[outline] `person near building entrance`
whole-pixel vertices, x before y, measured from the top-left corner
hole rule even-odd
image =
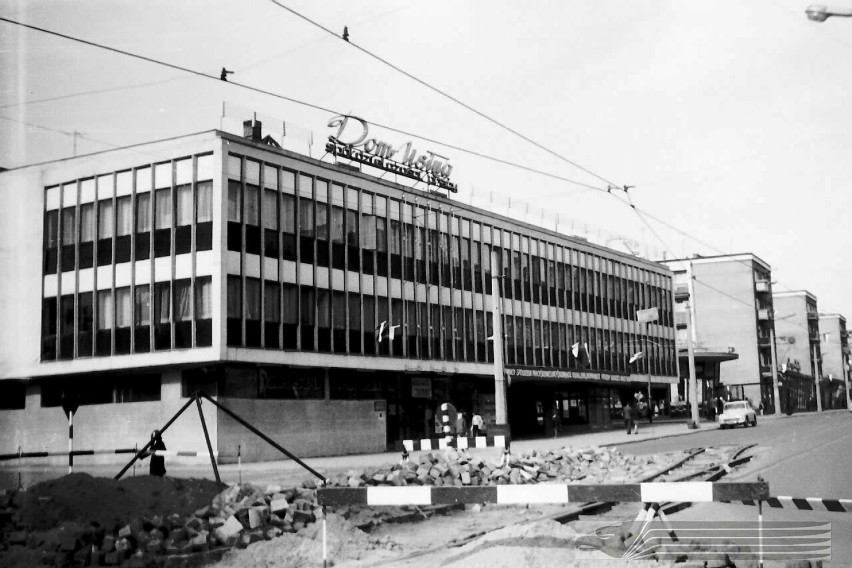
[[[442,416],[439,409],[434,413],[434,438],[440,438],[444,436],[443,427]]]
[[[471,421],[471,434],[474,438],[480,435],[480,433],[484,424],[483,418],[481,416],[477,411],[474,411]]]
[[[164,456],[160,455],[156,455],[152,452],[160,451],[165,451],[166,447],[161,437],[161,434],[159,430],[154,430],[151,436],[151,443],[150,450],[152,453],[149,469],[149,475],[164,477],[166,472],[164,462]]]
[[[465,417],[465,413],[464,409],[460,409],[457,414],[455,429],[456,436],[465,436],[467,432],[467,426]]]
[[[716,403],[716,415],[718,416],[722,414],[724,410],[724,402],[721,396],[717,398]]]
[[[552,420],[554,435],[555,439],[558,435],[560,428],[561,430],[562,420],[561,411],[558,405],[555,405],[552,416]]]
[[[628,435],[631,434],[635,426],[633,414],[634,411],[632,406],[632,402],[627,401],[623,408],[623,412],[626,429]]]

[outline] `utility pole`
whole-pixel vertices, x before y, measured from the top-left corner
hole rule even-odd
[[[817,354],[817,344],[812,345],[812,354],[814,369],[814,377],[816,389],[817,411],[822,413],[821,386],[821,382],[820,371],[818,363]]]
[[[688,327],[686,336],[688,359],[689,381],[689,399],[691,415],[691,421],[695,428],[699,428],[697,381],[694,356],[694,348],[692,334],[693,323],[691,306],[687,305],[686,310]]]
[[[771,369],[773,385],[774,411],[775,416],[782,416],[780,394],[777,368],[778,368],[774,329],[774,322],[771,328],[770,326],[770,338],[771,360]]]
[[[501,274],[496,251],[492,249],[491,254],[492,290],[493,353],[494,357],[495,403],[496,425],[508,425],[507,410],[506,387],[503,359],[503,336],[501,316],[501,308],[502,298],[500,292]]]

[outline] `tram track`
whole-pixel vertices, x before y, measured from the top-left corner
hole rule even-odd
[[[750,461],[755,456],[743,454],[757,445],[750,445],[700,448],[689,450],[687,455],[672,465],[637,480],[641,483],[656,482],[706,481],[713,482],[727,475],[736,468]],[[601,517],[612,510],[616,503],[592,502],[573,506],[566,510],[521,521],[496,528],[472,533],[431,548],[415,552],[405,556],[378,562],[375,566],[392,565],[401,565],[406,562],[436,554],[451,548],[458,548],[466,545],[493,532],[509,527],[549,520],[564,524],[592,517]],[[658,504],[666,515],[691,507],[691,503],[667,503]]]

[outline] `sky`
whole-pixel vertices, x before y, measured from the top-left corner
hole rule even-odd
[[[852,316],[850,237],[846,222],[852,173],[852,105],[848,104],[852,85],[852,19],[832,18],[820,25],[804,17],[807,0],[716,0],[709,2],[611,0],[370,2],[343,0],[148,1],[100,0],[54,1],[0,0],[0,16],[218,77],[222,67],[235,71],[230,80],[282,96],[276,97],[0,21],[0,166],[8,168],[219,128],[224,101],[229,120],[244,120],[256,111],[266,127],[287,121],[287,146],[320,157],[333,113],[346,113],[435,141],[431,142],[373,126],[369,134],[398,146],[408,141],[449,157],[458,191],[452,198],[652,259],[751,252],[772,265],[775,291],[806,289],[817,296],[820,311]],[[361,51],[359,46],[478,111],[479,115]],[[463,152],[467,150],[552,174],[545,176]],[[348,27],[350,43],[309,23],[293,11],[339,34]],[[606,192],[608,186],[633,188]]]

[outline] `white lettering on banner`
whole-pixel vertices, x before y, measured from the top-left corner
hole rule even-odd
[[[337,128],[336,134],[330,136],[325,150],[335,156],[340,156],[413,179],[425,182],[453,192],[458,192],[457,185],[449,180],[453,167],[449,162],[449,158],[428,150],[420,155],[410,141],[395,149],[390,143],[369,137],[369,123],[359,117],[348,115],[338,115],[329,120],[328,127]],[[392,159],[402,150],[401,161]]]

